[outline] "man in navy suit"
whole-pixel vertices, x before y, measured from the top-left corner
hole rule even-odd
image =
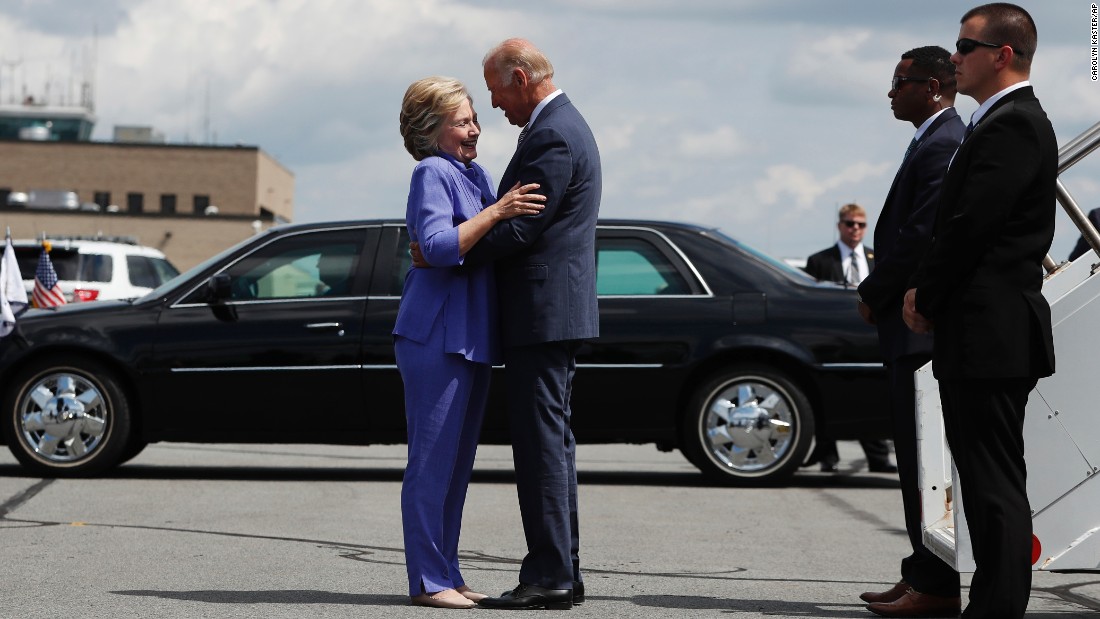
[[[600,157],[592,131],[565,94],[552,83],[553,68],[546,56],[527,40],[508,39],[491,50],[483,60],[484,76],[494,107],[502,109],[511,124],[522,127],[517,148],[499,183],[505,191],[517,182],[536,183],[546,198],[544,210],[538,215],[500,222],[466,255],[467,264],[495,259],[507,383],[508,407],[521,516],[528,549],[521,566],[518,586],[498,597],[481,600],[478,604],[494,608],[569,608],[585,599],[579,561],[575,443],[571,428],[570,396],[575,368],[575,354],[582,340],[598,337],[595,238],[602,186]]]
[[[917,129],[906,150],[875,227],[876,267],[857,289],[858,310],[866,321],[877,326],[881,351],[888,371],[891,415],[893,423],[895,453],[899,474],[906,528],[913,552],[901,561],[901,580],[886,592],[866,592],[860,596],[865,602],[905,605],[925,616],[940,613],[957,614],[961,606],[958,573],[923,545],[915,411],[914,372],[932,359],[932,337],[928,334],[919,335],[909,330],[902,318],[902,301],[910,279],[930,245],[942,178],[965,133],[965,127],[953,106],[957,88],[949,51],[934,45],[906,51],[896,66],[888,94],[894,116]]]
[[[866,214],[863,208],[856,204],[846,204],[839,209],[837,226],[839,239],[836,244],[809,257],[804,270],[818,280],[835,282],[853,286],[857,285],[875,269],[875,254],[871,248],[863,246],[862,241],[867,227]],[[820,463],[821,472],[838,472],[839,456],[836,441],[825,433],[823,424],[819,424],[814,451],[803,466]],[[866,456],[868,468],[871,472],[894,473],[897,469],[889,460],[889,443],[882,439],[865,439],[860,442]]]
[[[1006,2],[980,6],[964,14],[953,60],[959,92],[972,97],[980,104],[943,181],[931,248],[921,263],[904,300],[903,319],[916,333],[934,332],[933,371],[939,385],[946,437],[960,478],[962,499],[976,565],[963,617],[1019,618],[1024,615],[1030,592],[1033,543],[1031,511],[1026,491],[1023,427],[1026,402],[1038,379],[1053,374],[1055,364],[1050,307],[1042,293],[1043,263],[1054,237],[1058,149],[1055,133],[1028,80],[1037,42],[1036,24],[1024,9]],[[884,613],[872,603],[868,609],[885,616],[903,616]]]

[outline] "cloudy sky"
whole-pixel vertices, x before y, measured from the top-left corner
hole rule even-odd
[[[94,77],[98,139],[110,139],[114,125],[151,125],[173,142],[258,145],[295,173],[295,221],[403,216],[413,159],[403,149],[396,122],[401,98],[410,82],[434,74],[454,76],[469,84],[483,127],[478,160],[499,178],[519,132],[489,105],[479,65],[485,50],[506,37],[522,36],[540,45],[556,66],[555,80],[588,119],[602,151],[605,185],[601,216],[683,220],[708,224],[776,256],[800,258],[835,242],[835,209],[851,200],[866,206],[873,224],[914,128],[893,118],[886,92],[900,52],[930,43],[953,49],[961,15],[974,3],[942,0],[544,0],[537,3],[485,0],[5,0],[0,6],[0,101],[25,92],[60,102],[74,99],[84,76]],[[1063,144],[1100,120],[1100,84],[1092,74],[1091,0],[1022,1],[1039,26],[1039,47],[1031,78]],[[1100,153],[1064,174],[1063,181],[1085,210],[1100,206]],[[1061,211],[1052,256],[1064,259],[1078,233]],[[963,96],[956,105],[965,119],[978,105]]]

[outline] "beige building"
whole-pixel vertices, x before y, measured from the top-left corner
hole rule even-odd
[[[75,141],[45,141],[0,139],[0,225],[11,229],[13,238],[25,239],[46,236],[134,236],[140,243],[161,249],[182,271],[264,228],[293,220],[294,174],[257,147]],[[47,203],[49,198],[75,191],[78,206]],[[30,192],[43,197],[36,202]]]

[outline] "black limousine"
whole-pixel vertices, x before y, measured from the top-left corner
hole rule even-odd
[[[407,232],[399,219],[282,225],[243,241],[136,300],[86,303],[24,312],[12,334],[0,341],[0,416],[4,441],[28,471],[45,476],[92,476],[129,460],[151,442],[387,444],[405,441],[401,380],[395,364],[391,333],[409,260]],[[601,220],[598,230],[598,285],[601,335],[580,349],[573,399],[574,434],[580,443],[652,443],[662,450],[679,449],[698,469],[720,481],[743,484],[776,484],[790,477],[807,457],[817,426],[836,438],[887,437],[886,383],[875,331],[857,317],[853,290],[816,282],[802,272],[705,226],[653,221]],[[482,440],[487,443],[509,442],[503,403],[504,368],[497,368]]]

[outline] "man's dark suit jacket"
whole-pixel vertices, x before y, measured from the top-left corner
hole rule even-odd
[[[845,283],[847,279],[842,267],[842,258],[840,249],[836,244],[812,255],[807,259],[807,263],[803,270],[816,279],[823,281],[830,281],[838,283]],[[863,248],[870,273],[875,269],[875,254],[872,248],[864,245]]]
[[[858,287],[860,298],[872,309],[879,334],[879,344],[885,361],[892,362],[905,355],[932,353],[933,339],[930,334],[919,335],[912,332],[902,320],[903,298],[914,272],[930,246],[941,184],[947,165],[963,138],[966,128],[954,108],[948,108],[933,121],[897,172],[875,227],[876,267]]]
[[[1041,264],[1052,243],[1055,226],[1055,196],[1058,150],[1055,133],[1030,85],[1007,94],[990,109],[959,148],[944,179],[931,247],[913,280],[917,310],[934,323],[933,371],[937,379],[988,378],[1042,378],[1055,372],[1050,308],[1041,291],[1043,275]]]
[[[1074,248],[1071,252],[1068,258],[1071,262],[1092,249],[1082,234],[1078,240]],[[1100,231],[1100,208],[1093,208],[1087,215],[1089,222]]]
[[[554,341],[594,338],[599,335],[596,287],[595,233],[602,188],[602,177],[599,152],[590,128],[565,94],[560,94],[548,103],[535,120],[513,156],[500,182],[498,195],[502,195],[517,182],[541,184],[536,192],[546,196],[545,208],[539,215],[515,217],[498,223],[464,258],[471,264],[495,259],[502,328],[502,344],[507,347]]]

